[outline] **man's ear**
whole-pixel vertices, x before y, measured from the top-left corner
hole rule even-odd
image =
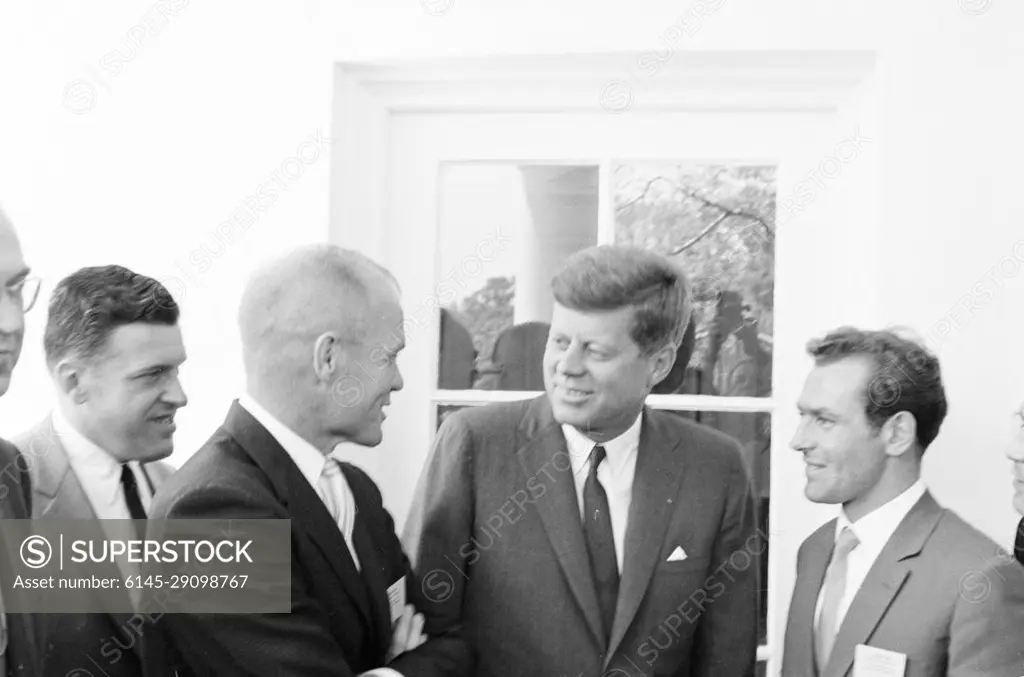
[[[321,335],[316,339],[313,350],[313,368],[318,377],[323,381],[333,381],[343,368],[346,357],[340,335],[336,332],[330,331]]]
[[[677,355],[677,347],[673,344],[669,344],[659,349],[650,357],[652,369],[649,387],[653,388],[667,377],[674,366]]]
[[[81,360],[74,358],[66,358],[57,363],[53,370],[53,376],[59,391],[76,405],[85,403],[89,397],[88,383],[86,377],[86,366]]]
[[[881,435],[886,447],[886,454],[894,457],[903,455],[914,450],[916,443],[916,418],[908,412],[902,410],[890,417],[883,425]]]

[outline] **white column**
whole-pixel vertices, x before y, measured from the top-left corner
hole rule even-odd
[[[549,282],[569,254],[597,243],[598,205],[598,166],[531,166],[520,168],[530,219],[520,230],[516,250],[516,278],[514,320],[516,324],[531,321],[550,321],[553,304]]]

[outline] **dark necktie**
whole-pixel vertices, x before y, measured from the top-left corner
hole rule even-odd
[[[590,469],[584,488],[584,527],[589,557],[605,631],[605,641],[609,640],[615,613],[619,583],[619,575],[607,496],[597,477],[597,471],[606,454],[605,449],[598,444],[591,453]]]
[[[1018,525],[1014,548],[1016,559],[1024,566],[1024,518],[1022,518]]]
[[[128,464],[122,464],[121,479],[121,483],[125,498],[131,519],[136,520],[146,520],[147,518],[138,490],[135,476]],[[145,531],[145,527],[144,523],[135,522],[135,526],[140,539],[144,537]]]

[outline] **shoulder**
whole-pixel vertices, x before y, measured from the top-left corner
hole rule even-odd
[[[468,406],[449,415],[438,429],[436,445],[445,448],[457,448],[472,447],[485,438],[491,442],[514,438],[530,406],[530,400],[524,401],[502,402],[476,406]]]
[[[952,509],[940,507],[941,513],[928,543],[927,548],[932,558],[946,562],[949,567],[957,570],[967,567],[973,569],[984,568],[984,563],[995,558],[1012,557],[992,539],[964,519]]]
[[[679,447],[689,462],[696,462],[726,472],[745,471],[740,443],[728,435],[712,428],[666,411],[648,410],[647,414],[650,424],[664,431],[663,436],[679,441]]]
[[[273,490],[270,480],[224,429],[218,429],[199,450],[176,470],[171,469],[155,496],[152,517],[193,518],[229,516],[233,508],[238,510],[238,517],[249,513],[254,506],[273,502]]]
[[[468,406],[450,415],[445,421],[445,426],[451,421],[453,427],[462,428],[475,431],[480,431],[507,428],[513,429],[518,427],[533,400],[521,400],[523,401],[499,402],[478,406]]]

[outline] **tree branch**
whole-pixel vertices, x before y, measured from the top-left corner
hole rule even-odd
[[[676,255],[691,247],[717,227],[720,223],[731,216],[731,214],[722,214],[714,221],[709,225],[703,229],[700,233],[690,240],[669,253],[670,257]]]
[[[616,207],[616,212],[622,211],[645,198],[650,189],[654,183],[660,180],[668,182],[678,189],[678,185],[663,176],[658,176],[648,181],[646,185],[639,196]]]
[[[706,205],[719,210],[730,216],[735,216],[745,218],[757,222],[764,228],[766,237],[771,239],[774,234],[771,228],[757,215],[742,211],[732,210],[718,203],[712,201],[692,191],[690,191],[680,186],[678,190],[682,193],[705,204]]]

